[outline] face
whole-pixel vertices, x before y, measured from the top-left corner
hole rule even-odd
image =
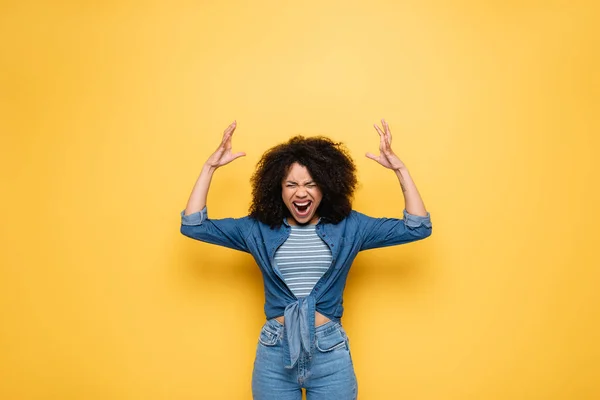
[[[287,177],[285,177],[282,183],[282,197],[283,201],[293,217],[293,219],[288,218],[288,222],[292,225],[315,224],[319,218],[316,211],[322,199],[322,192],[314,181],[306,168],[298,163],[293,163],[290,168]]]

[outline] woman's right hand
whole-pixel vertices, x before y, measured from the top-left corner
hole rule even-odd
[[[245,152],[232,153],[231,150],[232,146],[231,141],[232,136],[235,130],[237,125],[237,121],[235,121],[224,131],[222,141],[217,149],[208,159],[206,163],[209,167],[216,168],[223,166],[238,158],[246,155]]]

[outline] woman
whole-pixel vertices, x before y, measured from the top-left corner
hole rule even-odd
[[[267,151],[262,157],[252,178],[253,198],[249,215],[243,218],[209,219],[207,215],[206,200],[211,179],[215,170],[246,154],[231,152],[232,136],[236,128],[236,121],[226,129],[220,146],[205,164],[182,214],[181,233],[191,238],[251,253],[263,273],[266,321],[260,333],[252,379],[253,397],[258,400],[301,400],[301,388],[306,388],[307,400],[348,400],[357,398],[357,385],[346,334],[340,323],[343,312],[342,297],[349,268],[359,251],[380,247],[402,244],[425,238],[431,234],[430,216],[405,165],[391,150],[391,134],[388,124],[382,119],[382,127],[374,126],[380,137],[379,156],[369,153],[365,155],[397,174],[405,201],[404,219],[373,218],[352,210],[351,201],[357,183],[354,164],[343,145],[324,137],[306,138],[298,136]]]

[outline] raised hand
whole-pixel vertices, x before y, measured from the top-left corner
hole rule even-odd
[[[382,130],[376,123],[374,126],[380,137],[380,141],[379,148],[380,154],[377,156],[369,152],[365,156],[377,162],[386,168],[396,170],[404,169],[405,167],[404,163],[396,156],[391,147],[392,138],[390,129],[386,121],[383,118],[381,121],[383,128]]]
[[[247,154],[245,152],[231,153],[232,143],[231,139],[237,125],[237,121],[235,121],[229,125],[227,129],[224,131],[222,141],[217,149],[207,160],[206,164],[213,168],[217,168],[227,164],[234,160]]]

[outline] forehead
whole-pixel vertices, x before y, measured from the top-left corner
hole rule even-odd
[[[301,165],[297,163],[293,163],[289,168],[288,173],[285,177],[285,180],[296,181],[309,181],[313,179],[306,167]]]

